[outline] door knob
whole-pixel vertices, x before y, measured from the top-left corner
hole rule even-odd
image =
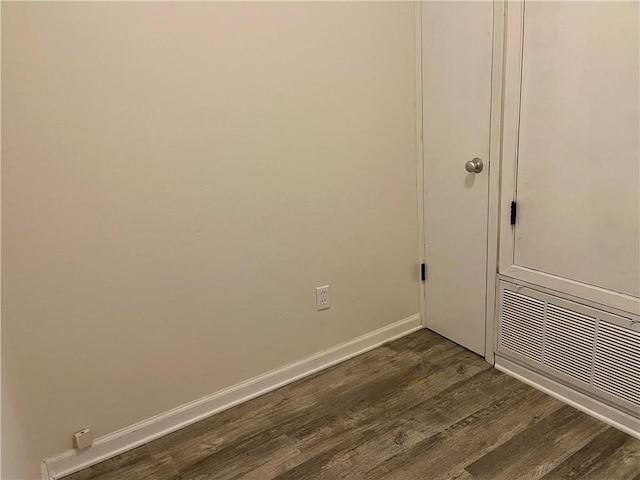
[[[481,159],[476,157],[472,160],[466,162],[465,164],[465,168],[467,172],[472,173],[480,173],[483,169],[483,163]]]

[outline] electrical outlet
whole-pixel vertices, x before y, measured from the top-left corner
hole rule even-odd
[[[73,444],[74,448],[81,450],[86,448],[92,445],[93,441],[93,434],[89,428],[86,428],[73,434]]]
[[[318,287],[316,289],[316,295],[317,311],[322,310],[330,308],[331,304],[330,293],[330,288],[329,284],[324,286]]]

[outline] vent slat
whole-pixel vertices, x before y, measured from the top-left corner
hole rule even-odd
[[[516,341],[516,340],[525,344],[535,344],[542,348],[542,342],[534,338],[524,336],[521,334],[516,332],[512,332],[509,330],[504,330],[503,328],[502,334],[504,341]]]
[[[530,332],[524,332],[520,329],[512,327],[507,327],[503,326],[503,335],[507,338],[518,338],[526,342],[531,342],[538,343],[542,345],[541,337],[537,338],[527,333]]]
[[[518,317],[524,320],[529,319],[542,318],[544,314],[544,310],[539,312],[528,310],[524,310],[508,309],[508,304],[503,306],[505,312],[516,317]]]
[[[544,340],[544,364],[581,381],[589,383],[591,376],[591,370],[596,321],[595,318],[580,314],[548,303],[547,307]]]
[[[560,307],[556,305],[549,303],[547,306],[547,311],[561,316],[566,316],[571,319],[594,320],[596,319],[593,317],[569,310],[563,307]]]
[[[606,359],[598,355],[596,358],[596,373],[599,373],[597,368],[601,368],[605,371],[607,375],[613,375],[617,373],[615,372],[623,373],[627,376],[639,376],[638,371],[636,366],[632,364],[628,361],[624,361],[611,359]]]
[[[640,335],[633,331],[623,332],[610,328],[614,325],[608,325],[604,322],[601,322],[601,329],[603,333],[610,337],[615,338],[622,342],[627,342],[631,348],[640,348]]]
[[[542,319],[544,315],[543,311],[539,312],[521,311],[511,310],[507,310],[505,305],[503,308],[505,316],[510,316],[513,318],[518,319],[523,322],[529,322],[536,319]]]
[[[519,354],[538,362],[542,361],[542,342],[544,307],[544,303],[513,292],[503,291],[503,296],[500,345]]]
[[[594,380],[594,386],[610,394],[614,395],[627,401],[635,405],[640,406],[640,392],[634,391],[629,391],[616,387],[609,382],[601,382],[598,380]]]
[[[595,324],[595,319],[590,319],[590,321],[573,321],[572,319],[568,319],[564,317],[558,317],[547,314],[547,321],[551,320],[553,323],[553,325],[565,325],[570,327],[576,330],[576,333],[590,331]]]
[[[503,326],[503,335],[512,336],[516,336],[528,342],[533,342],[538,343],[542,346],[542,331],[536,332],[540,335],[532,335],[532,332],[525,329],[519,329],[513,326]]]
[[[551,333],[555,335],[565,335],[566,341],[573,341],[577,343],[584,341],[588,341],[593,340],[594,336],[594,332],[578,332],[580,333],[574,331],[568,332],[563,328],[559,328],[556,326],[547,324],[547,332]]]
[[[618,349],[615,349],[608,345],[598,344],[598,351],[599,353],[598,358],[606,358],[610,357],[619,359],[620,362],[625,361],[632,365],[636,365],[636,369],[640,368],[640,356],[631,352]]]
[[[542,314],[538,320],[534,317],[527,318],[507,312],[502,316],[506,319],[509,320],[511,324],[517,324],[525,326],[533,329],[542,331],[543,327],[542,320]]]
[[[603,333],[609,337],[613,339],[614,338],[618,341],[628,344],[632,348],[636,349],[640,347],[638,343],[640,340],[640,336],[633,337],[631,336],[624,336],[615,332],[611,332],[603,329]]]
[[[599,381],[603,382],[607,379],[617,379],[616,384],[619,388],[636,389],[640,388],[636,386],[640,381],[640,377],[620,370],[614,370],[616,371],[609,372],[605,375],[602,375],[602,372],[598,372],[594,375],[594,379],[599,379]]]
[[[509,302],[505,302],[504,305],[510,308],[508,309],[515,312],[529,312],[535,315],[541,314],[545,311],[543,307],[531,306],[524,306]]]
[[[565,344],[551,344],[547,343],[545,346],[545,356],[553,356],[557,358],[565,358],[572,354],[576,358],[568,358],[566,359],[572,362],[579,361],[582,359],[588,359],[589,365],[592,355],[592,350],[587,349],[580,347],[577,348],[572,346],[567,347]]]
[[[626,342],[622,341],[615,337],[609,337],[611,342],[614,342],[618,344],[624,345],[624,351],[630,353],[628,354],[633,355],[637,358],[640,358],[640,345],[638,346],[632,345]],[[619,347],[614,350],[615,351],[619,351]],[[602,344],[605,345],[607,344]]]
[[[605,322],[600,322],[594,366],[594,386],[604,391],[624,399],[640,407],[640,372],[638,368],[640,360],[640,335],[630,330],[626,330],[616,325]]]
[[[616,388],[612,388],[610,384],[601,384],[597,381],[594,386],[608,393],[619,397],[633,404],[640,406],[640,393],[636,391],[629,391],[622,389]]]
[[[533,318],[541,317],[544,313],[544,309],[537,310],[529,309],[524,309],[512,307],[508,304],[504,304],[505,311],[515,314],[524,318],[532,317]]]

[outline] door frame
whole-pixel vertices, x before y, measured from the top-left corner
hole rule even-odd
[[[501,182],[502,172],[502,139],[504,95],[503,89],[504,81],[504,47],[506,39],[506,20],[507,0],[493,0],[493,22],[492,45],[489,157],[486,162],[489,175],[489,183],[487,221],[487,253],[486,276],[485,325],[485,360],[494,365],[494,353],[497,339],[495,326],[496,304],[496,291],[498,279],[500,226]],[[415,1],[415,8],[416,111],[416,152],[418,219],[418,256],[419,264],[425,262],[425,257],[424,178],[425,164],[423,150],[424,146],[423,137],[422,88],[422,1]],[[426,283],[422,281],[418,272],[421,323],[426,329]]]
[[[423,134],[422,81],[422,0],[414,1],[414,38],[415,68],[416,73],[415,86],[415,93],[416,97],[415,108],[416,121],[415,140],[416,167],[417,179],[416,189],[418,212],[418,263],[416,270],[416,277],[418,285],[420,315],[422,327],[427,328],[426,321],[426,299],[425,284],[421,278],[421,270],[420,265],[425,262],[425,233],[424,210],[424,177]]]
[[[491,88],[490,131],[489,160],[490,169],[489,182],[489,193],[487,227],[487,259],[485,333],[485,358],[488,363],[495,364],[494,353],[497,347],[497,330],[496,326],[498,277],[499,269],[501,210],[501,189],[503,173],[503,157],[502,153],[503,135],[505,52],[505,48],[507,40],[507,24],[506,19],[508,4],[508,0],[493,0],[493,7],[492,74]]]

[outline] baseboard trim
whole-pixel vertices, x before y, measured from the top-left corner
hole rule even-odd
[[[47,466],[44,460],[40,462],[40,467],[41,479],[44,480],[50,480],[51,477],[50,477]]]
[[[583,412],[616,428],[640,440],[640,419],[634,417],[613,407],[542,375],[496,354],[495,359],[495,368]]]
[[[113,457],[217,413],[349,359],[373,349],[383,344],[424,328],[419,313],[407,318],[321,352],[302,360],[253,378],[125,428],[94,440],[93,446],[83,451],[71,450],[43,459],[41,471],[43,480],[55,480]]]

